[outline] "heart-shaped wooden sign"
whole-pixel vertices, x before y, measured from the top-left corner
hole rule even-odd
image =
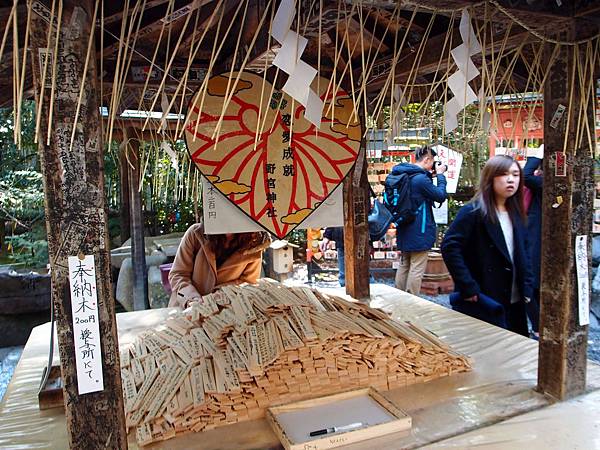
[[[269,232],[281,239],[293,230],[317,208],[341,182],[354,165],[358,154],[362,132],[357,114],[353,114],[353,101],[345,91],[335,89],[324,79],[319,80],[319,94],[324,103],[321,127],[318,129],[304,117],[304,107],[282,92],[274,89],[263,77],[250,72],[242,72],[236,84],[237,72],[230,75],[219,75],[210,79],[206,90],[197,92],[190,105],[185,135],[187,147],[196,166],[207,179],[234,204]]]

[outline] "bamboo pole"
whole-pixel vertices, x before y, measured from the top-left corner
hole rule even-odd
[[[75,115],[73,122],[73,126],[70,140],[70,144],[69,151],[73,151],[73,144],[79,115],[84,91],[86,77],[87,75],[92,47],[92,43],[94,42],[94,33],[91,33],[89,37],[86,55],[86,59],[84,65],[80,89],[78,97]],[[96,0],[95,3],[94,11],[92,20],[92,24],[96,24],[96,20],[99,4],[99,0]]]
[[[46,52],[41,77],[41,92],[44,93],[46,88],[46,79],[49,59],[50,55],[48,51],[51,41],[52,33],[54,26],[55,14],[56,0],[52,0],[51,8],[50,23],[48,27],[48,30],[46,42]],[[39,130],[41,121],[43,101],[45,97],[44,95],[40,95],[38,101],[36,112],[36,123],[34,139],[34,143],[38,144],[39,138]],[[0,48],[0,60],[2,54],[5,42],[3,37],[2,45]],[[9,18],[9,24],[11,19],[12,15]],[[59,39],[57,35],[55,39]]]
[[[55,93],[56,93],[57,67],[58,54],[60,33],[62,20],[63,0],[59,0],[57,24],[56,37],[53,56],[52,75],[52,83],[49,107],[47,131],[46,144],[48,147],[50,144],[51,130],[53,129],[52,125],[53,117]]]
[[[223,39],[219,39],[220,28],[221,26],[224,14],[224,10],[223,9],[218,23],[212,50],[207,72],[200,89],[198,95],[202,94],[200,105],[198,109],[198,120],[196,121],[195,130],[193,134],[192,141],[195,142],[197,132],[208,86],[209,81],[217,58],[225,42],[225,36]],[[235,21],[243,3],[239,2],[232,19],[224,35],[227,36],[231,27]],[[217,48],[217,44],[220,40],[221,44]]]

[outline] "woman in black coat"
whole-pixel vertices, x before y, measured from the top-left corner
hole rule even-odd
[[[528,337],[525,302],[529,302],[532,294],[532,275],[526,243],[527,232],[522,197],[522,169],[511,157],[500,155],[491,158],[486,164],[482,172],[478,191],[470,203],[461,208],[445,235],[441,248],[444,260],[453,278],[456,290],[463,302],[473,302],[467,304],[475,316],[491,322],[486,316],[490,299],[501,304],[504,309],[507,329]]]

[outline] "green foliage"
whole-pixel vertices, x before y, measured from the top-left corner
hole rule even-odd
[[[307,238],[307,231],[304,229],[294,229],[287,238],[288,242],[297,245],[301,248],[305,247],[306,246]]]
[[[437,226],[437,236],[436,245],[439,246],[443,239],[443,237],[449,226],[455,218],[459,210],[466,202],[449,197],[448,202],[448,225],[441,224]]]
[[[20,221],[29,221],[38,219],[43,216],[44,199],[42,181],[42,174],[32,170],[20,170],[5,174],[0,180],[0,217],[6,220],[17,219]]]
[[[9,245],[8,261],[12,263],[24,263],[31,268],[44,268],[48,262],[48,244],[46,238],[45,223],[39,222],[34,225],[30,231],[17,235],[7,237],[7,241]]]
[[[15,116],[12,108],[0,108],[0,226],[8,222],[9,233],[6,239],[6,256],[3,261],[11,263],[24,263],[30,267],[44,267],[48,260],[48,254],[44,216],[44,200],[42,179],[37,154],[37,145],[34,141],[35,127],[35,102],[26,101],[22,104],[20,130],[20,147],[14,143]]]
[[[155,223],[152,223],[152,217],[146,217],[146,226],[151,228],[157,230],[159,234],[166,234],[174,232],[185,232],[195,221],[194,208],[193,201],[187,201],[183,200],[176,203],[172,201],[159,201],[154,202],[155,214]]]
[[[463,165],[459,182],[459,189],[464,188],[472,189],[478,183],[480,170],[487,160],[489,155],[488,134],[482,126],[479,105],[468,105],[458,116],[459,127],[451,133],[444,135],[444,114],[442,101],[433,101],[426,104],[412,103],[402,107],[401,129],[427,128],[431,129],[432,141],[443,144],[463,154]],[[384,108],[382,128],[391,128],[389,108]]]

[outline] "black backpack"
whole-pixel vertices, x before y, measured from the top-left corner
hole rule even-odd
[[[385,184],[385,189],[383,197],[384,203],[393,216],[397,226],[403,226],[415,221],[416,213],[412,203],[411,186],[411,177],[408,173],[394,174],[392,173],[386,177]]]

